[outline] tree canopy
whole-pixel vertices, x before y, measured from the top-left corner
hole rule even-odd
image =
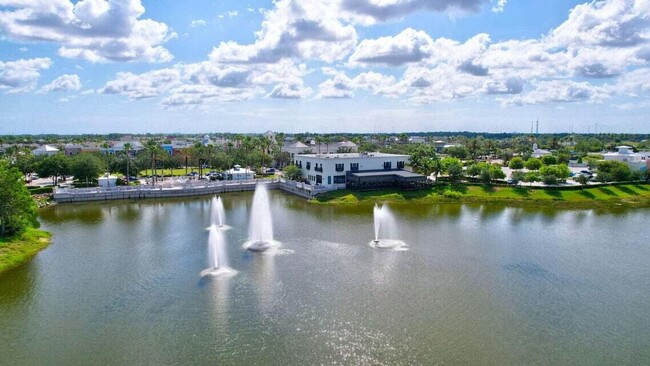
[[[14,167],[10,167],[6,161],[0,161],[0,194],[0,236],[9,236],[20,232],[29,227],[38,227],[36,205],[29,192],[24,184],[22,172]]]

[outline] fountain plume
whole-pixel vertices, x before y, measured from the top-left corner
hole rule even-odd
[[[263,251],[274,245],[278,244],[273,237],[273,226],[270,208],[267,185],[259,182],[256,187],[253,199],[253,204],[249,224],[249,240],[244,244],[244,248],[255,251]]]
[[[398,239],[399,238],[396,221],[393,214],[389,209],[387,205],[380,206],[376,204],[373,209],[374,227],[374,240],[369,244],[372,246],[378,248],[397,248],[404,247],[406,244],[402,241]]]
[[[225,214],[225,210],[222,201],[220,197],[213,197],[211,205],[211,225],[216,225],[219,230],[224,231],[230,229],[230,226],[226,225]]]
[[[232,274],[236,273],[228,267],[228,263],[225,245],[225,237],[218,225],[219,223],[219,218],[223,218],[225,216],[219,212],[223,212],[223,205],[221,202],[220,198],[215,197],[212,199],[211,212],[211,224],[208,229],[208,258],[210,267],[200,273],[203,275],[211,275]]]

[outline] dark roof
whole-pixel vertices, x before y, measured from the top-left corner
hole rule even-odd
[[[357,177],[363,177],[384,176],[398,176],[404,178],[408,178],[425,177],[419,174],[403,170],[384,170],[382,171],[365,171],[351,172],[350,175]]]

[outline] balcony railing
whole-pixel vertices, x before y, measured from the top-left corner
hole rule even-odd
[[[314,170],[318,172],[323,172],[323,168],[318,166],[316,166],[315,165]]]

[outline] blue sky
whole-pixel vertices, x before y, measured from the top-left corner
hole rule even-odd
[[[532,120],[540,120],[540,132],[595,132],[623,132],[650,133],[650,3],[645,0],[568,1],[462,0],[319,0],[237,1],[41,0],[0,0],[0,134],[38,133],[259,132],[270,130],[290,132],[374,132],[431,131],[528,132]]]

